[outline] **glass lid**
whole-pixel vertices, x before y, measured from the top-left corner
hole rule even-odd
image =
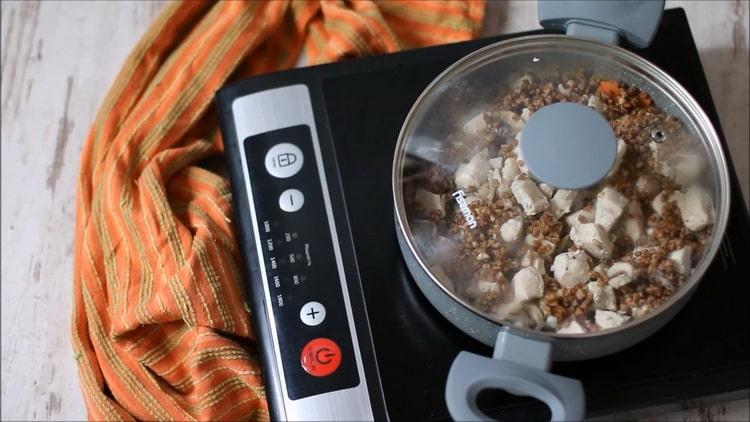
[[[521,328],[565,335],[593,333],[625,326],[652,315],[675,300],[701,276],[715,251],[726,221],[728,197],[726,167],[718,140],[709,120],[683,88],[654,66],[621,48],[564,36],[551,35],[519,38],[493,45],[467,56],[438,77],[418,99],[402,129],[394,163],[394,191],[399,222],[410,248],[430,276],[463,305],[493,321]]]

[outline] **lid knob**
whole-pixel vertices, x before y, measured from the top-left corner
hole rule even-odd
[[[558,188],[577,189],[592,186],[605,177],[610,170],[615,160],[617,143],[614,133],[606,119],[593,109],[577,103],[555,103],[541,108],[532,114],[524,128],[520,142],[520,150],[524,161],[535,178]]]

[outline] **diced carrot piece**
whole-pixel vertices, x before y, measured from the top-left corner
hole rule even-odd
[[[597,91],[602,94],[607,94],[611,98],[618,98],[621,94],[621,90],[617,83],[617,82],[609,80],[602,80],[599,84]]]
[[[647,93],[643,92],[642,91],[639,95],[639,102],[643,107],[647,107],[651,105],[652,104],[652,100]]]

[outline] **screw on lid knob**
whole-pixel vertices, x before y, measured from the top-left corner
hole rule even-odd
[[[557,103],[543,107],[535,112],[524,127],[520,143],[520,150],[525,163],[534,177],[557,188],[576,189],[592,186],[605,177],[610,170],[615,160],[617,142],[613,131],[605,118],[589,107],[574,103]]]

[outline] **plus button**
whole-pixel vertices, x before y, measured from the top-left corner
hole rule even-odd
[[[324,320],[326,316],[326,309],[322,304],[318,302],[313,301],[307,303],[301,307],[299,315],[302,322],[306,325],[311,326],[315,326],[321,324]]]

